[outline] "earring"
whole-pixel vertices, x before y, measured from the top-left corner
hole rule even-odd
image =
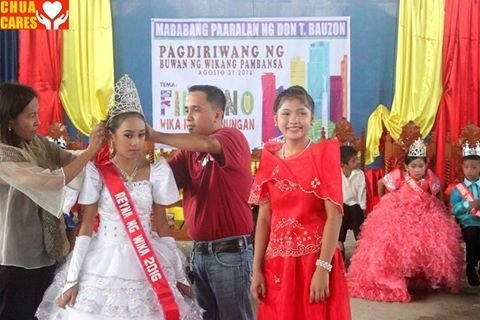
[[[9,125],[8,130],[10,133],[12,130],[12,129]]]
[[[113,144],[110,140],[109,149],[109,156],[111,160],[113,158],[115,154],[115,150],[113,146]]]

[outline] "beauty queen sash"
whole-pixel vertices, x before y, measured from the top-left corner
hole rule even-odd
[[[411,176],[407,175],[405,175],[405,178],[407,183],[410,187],[412,189],[417,193],[424,194],[422,193],[426,193],[417,183]]]
[[[464,201],[473,202],[475,199],[469,188],[463,183],[458,183],[456,186],[456,187]],[[473,207],[470,211],[470,213],[478,217],[480,217],[480,212],[478,209],[474,208]]]
[[[153,248],[144,230],[132,201],[129,193],[115,168],[110,162],[101,165],[97,165],[103,177],[106,186],[110,193],[119,212],[130,240],[144,272],[164,312],[165,319],[170,320],[179,320],[180,316],[178,307],[174,298],[168,282],[154,253]]]

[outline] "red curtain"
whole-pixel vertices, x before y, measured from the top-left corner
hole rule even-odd
[[[366,186],[367,194],[367,198],[366,205],[367,203],[366,214],[371,212],[376,204],[381,200],[377,192],[377,184],[380,179],[382,179],[385,174],[385,170],[382,168],[373,168],[371,169],[366,169],[365,172]]]
[[[59,121],[64,122],[64,114],[60,99],[59,92],[62,74],[62,31],[54,30],[21,30],[19,33],[19,82],[29,85],[35,89],[38,95],[40,110],[39,112],[40,124],[38,131],[41,135],[46,135],[48,126],[55,121]]]
[[[479,84],[480,80],[479,67],[480,57],[479,53],[480,15],[480,0],[445,0],[445,13],[442,76],[443,80],[443,92],[434,128],[437,141],[437,146],[435,170],[442,183],[445,183],[445,146],[447,133],[451,133],[453,143],[457,141],[463,127],[472,121],[478,124],[480,119],[479,104]],[[453,165],[449,176],[454,177]]]

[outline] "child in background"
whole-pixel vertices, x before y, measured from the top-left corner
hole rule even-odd
[[[265,144],[250,196],[250,202],[260,205],[255,237],[254,260],[251,292],[255,299],[259,300],[258,320],[278,320],[313,319],[346,320],[351,319],[349,300],[345,276],[345,268],[337,245],[342,215],[341,211],[342,197],[340,171],[329,169],[336,166],[340,167],[339,145],[337,140],[329,140],[314,145],[307,136],[313,121],[314,101],[302,87],[294,86],[282,92],[277,98],[274,105],[275,123],[283,134],[284,142],[270,142]]]
[[[339,236],[339,245],[341,249],[343,258],[345,261],[345,251],[344,242],[345,242],[348,229],[352,229],[356,240],[358,239],[360,228],[364,220],[364,211],[366,208],[366,185],[364,172],[358,169],[358,162],[357,151],[351,146],[341,146],[340,151],[342,174],[343,206],[344,213]]]
[[[380,301],[395,301],[406,302],[411,300],[408,286],[428,287],[434,289],[445,287],[452,292],[458,292],[462,276],[463,257],[460,229],[450,216],[443,202],[436,197],[440,191],[439,179],[426,166],[426,146],[420,138],[411,144],[405,160],[405,170],[396,169],[387,174],[379,183],[379,195],[384,194],[384,186],[389,191],[368,215],[363,225],[358,246],[352,257],[348,275],[350,294],[354,297]]]
[[[467,142],[463,147],[463,159],[462,168],[464,176],[463,182],[457,184],[452,190],[450,196],[450,201],[453,213],[462,228],[463,239],[466,246],[466,272],[468,283],[472,286],[479,286],[480,282],[479,275],[480,269],[476,270],[480,259],[480,204],[479,200],[480,196],[480,181],[479,177],[480,173],[480,143],[477,142],[477,148],[470,148]]]

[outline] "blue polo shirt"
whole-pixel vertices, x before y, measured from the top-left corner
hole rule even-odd
[[[469,202],[464,200],[456,187],[452,189],[450,196],[450,201],[453,215],[457,218],[463,228],[468,227],[480,227],[480,218],[470,213]],[[480,178],[473,182],[465,178],[463,182],[470,190],[476,199],[480,199]]]

